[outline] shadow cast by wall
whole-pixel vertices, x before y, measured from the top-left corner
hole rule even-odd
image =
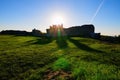
[[[120,58],[114,55],[114,53],[100,53],[102,54],[93,55],[95,54],[89,55],[85,55],[81,57],[79,57],[77,58],[81,58],[81,60],[83,60],[87,62],[98,62],[100,64],[104,64],[111,65],[111,64],[119,67],[120,65]]]
[[[63,49],[68,47],[67,38],[67,37],[60,36],[62,37],[57,37],[56,40],[56,44],[57,44],[59,48]]]
[[[25,46],[32,45],[30,44],[35,45],[33,44],[38,45],[42,45],[47,44],[53,41],[52,40],[51,38],[43,37],[37,37],[36,39],[27,41],[26,43],[25,41]]]
[[[82,43],[81,43],[77,40],[73,39],[69,37],[69,41],[73,43],[74,45],[80,49],[90,52],[93,52],[102,53],[104,52],[91,48],[88,46]]]
[[[50,38],[45,37],[44,38],[40,38],[36,39],[36,41],[32,43],[35,44],[47,44],[51,42],[53,40]]]

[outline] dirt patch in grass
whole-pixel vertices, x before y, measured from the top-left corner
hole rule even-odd
[[[57,71],[53,71],[49,69],[50,70],[48,70],[44,72],[44,77],[43,75],[44,79],[45,80],[58,80],[62,79],[67,80],[73,80],[71,72],[66,72],[62,70]]]

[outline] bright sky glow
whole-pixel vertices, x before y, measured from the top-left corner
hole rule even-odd
[[[52,19],[52,23],[50,24],[56,24],[54,25],[60,24],[64,24],[65,20],[64,22],[65,17],[64,19],[62,15],[54,15]]]
[[[94,26],[95,24],[95,32],[100,32],[105,35],[120,35],[120,0],[0,0],[0,31],[3,30],[23,30],[30,31],[35,28],[45,32],[47,27],[48,29],[50,25],[55,24],[63,23],[64,28],[65,27],[78,26],[80,25],[92,23]]]

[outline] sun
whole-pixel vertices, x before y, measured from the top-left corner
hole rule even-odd
[[[52,24],[54,25],[63,24],[64,22],[63,16],[59,15],[54,15],[52,19]]]

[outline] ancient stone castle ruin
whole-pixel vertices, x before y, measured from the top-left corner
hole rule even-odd
[[[65,32],[62,24],[60,25],[56,25],[50,26],[50,28],[45,30],[47,31],[47,34],[46,32],[47,36],[53,37],[57,37],[59,33],[61,36],[65,36]]]
[[[91,33],[94,33],[94,27],[91,23],[90,25],[85,25],[79,26],[75,26],[68,28],[64,29],[66,34],[69,36],[84,36],[89,37]]]
[[[33,28],[32,32],[23,31],[17,30],[4,30],[0,32],[0,34],[5,34],[20,35],[29,35],[42,37],[43,36],[51,37],[64,36],[79,36],[86,37],[99,38],[100,37],[100,33],[95,33],[95,29],[94,25],[90,24],[88,24],[80,26],[73,26],[68,28],[64,28],[63,25],[64,24],[59,24],[61,25],[53,25],[49,27],[51,28],[47,29],[46,28],[46,33],[42,33],[40,30],[34,29]]]
[[[56,25],[50,26],[50,28],[46,30],[47,32],[47,36],[55,37],[59,35],[64,36],[77,36],[90,37],[96,38],[100,36],[100,33],[95,33],[95,29],[94,25],[90,24],[88,24],[80,26],[74,26],[67,28],[63,28],[63,24],[59,25]]]

